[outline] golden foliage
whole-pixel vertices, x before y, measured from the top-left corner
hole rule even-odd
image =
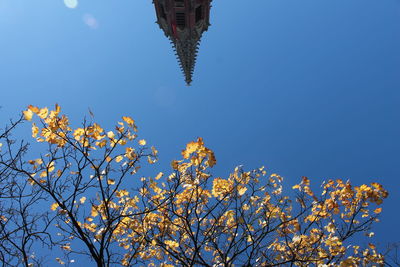
[[[54,110],[30,106],[23,113],[26,120],[32,120],[35,114],[39,117],[41,128],[32,122],[32,136],[39,142],[45,142],[56,147],[82,151],[84,159],[93,163],[90,167],[94,172],[89,183],[97,183],[102,191],[94,196],[80,196],[73,207],[86,210],[84,219],[76,223],[92,239],[101,240],[109,230],[109,238],[117,243],[126,252],[121,261],[121,265],[128,266],[133,257],[154,264],[162,261],[162,266],[175,266],[189,259],[195,259],[190,266],[195,262],[201,262],[204,254],[213,266],[232,266],[235,261],[237,265],[256,266],[281,265],[292,263],[296,266],[307,266],[311,263],[318,266],[329,266],[330,262],[336,262],[341,266],[358,266],[373,263],[382,264],[383,258],[372,243],[364,250],[348,241],[350,234],[367,231],[369,226],[376,221],[383,208],[378,207],[389,193],[379,184],[352,186],[350,182],[338,179],[324,182],[321,194],[314,193],[309,177],[303,177],[300,183],[292,187],[297,193],[295,200],[283,195],[282,177],[274,173],[268,176],[264,167],[246,172],[239,166],[225,178],[211,176],[211,169],[217,162],[213,151],[206,147],[202,138],[189,142],[181,153],[182,158],[171,162],[172,172],[169,176],[160,171],[154,178],[135,179],[134,183],[143,183],[134,193],[122,187],[122,178],[114,178],[115,172],[136,174],[140,167],[139,162],[144,157],[151,163],[156,162],[158,152],[154,147],[148,148],[144,139],[132,143],[137,137],[137,128],[133,119],[124,115],[113,131],[106,131],[96,122],[73,129],[65,115],[60,115],[60,108],[57,104]],[[36,180],[33,175],[29,181],[33,184],[47,185],[64,175],[59,164],[53,158],[28,161],[43,180]],[[93,160],[91,153],[105,152],[103,158]],[[60,205],[55,202],[49,209],[56,211]],[[251,254],[249,263],[239,262]],[[61,247],[68,252],[71,248],[68,244]],[[74,170],[71,175],[82,174]]]

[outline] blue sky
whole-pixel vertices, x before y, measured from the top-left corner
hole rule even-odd
[[[303,176],[308,176],[316,185],[329,178],[351,179],[354,184],[378,181],[389,189],[390,196],[385,205],[381,223],[375,228],[376,240],[381,243],[399,241],[398,212],[395,211],[400,203],[400,122],[400,0],[256,0],[250,1],[228,0],[214,0],[211,12],[211,26],[202,41],[192,86],[186,86],[169,42],[155,23],[155,14],[151,0],[80,1],[76,9],[67,8],[62,0],[0,0],[0,80],[1,96],[0,123],[16,115],[28,105],[51,106],[57,102],[77,122],[91,109],[100,123],[110,127],[123,115],[129,115],[136,119],[142,137],[159,148],[161,160],[158,169],[167,169],[170,161],[178,156],[185,143],[201,136],[216,153],[218,161],[216,175],[225,175],[237,165],[242,164],[250,169],[264,165],[272,172],[276,172],[284,176],[288,185],[294,185]]]

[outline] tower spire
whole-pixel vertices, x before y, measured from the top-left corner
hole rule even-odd
[[[187,85],[190,85],[192,81],[192,76],[194,71],[196,60],[198,50],[199,40],[195,40],[190,39],[183,41],[179,40],[174,43],[174,49],[176,52],[177,58],[179,62],[179,64],[184,75]]]
[[[211,5],[211,0],[154,0],[157,17],[157,22],[164,33],[171,41],[177,57],[180,66],[184,75],[187,85],[191,84],[196,61],[197,54],[202,35],[209,28],[209,17]]]

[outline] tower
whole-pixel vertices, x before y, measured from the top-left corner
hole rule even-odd
[[[212,0],[154,0],[157,17],[157,23],[171,41],[186,81],[187,85],[190,85],[195,65],[198,48],[201,40],[202,34],[209,28],[209,17]]]

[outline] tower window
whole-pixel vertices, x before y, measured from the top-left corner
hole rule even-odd
[[[184,7],[184,0],[175,0],[175,6],[178,7]]]
[[[196,23],[203,19],[203,12],[202,5],[201,5],[197,7],[195,11],[195,17]]]
[[[186,25],[185,13],[181,12],[177,12],[176,15],[176,22],[178,27],[180,28],[184,28]]]

